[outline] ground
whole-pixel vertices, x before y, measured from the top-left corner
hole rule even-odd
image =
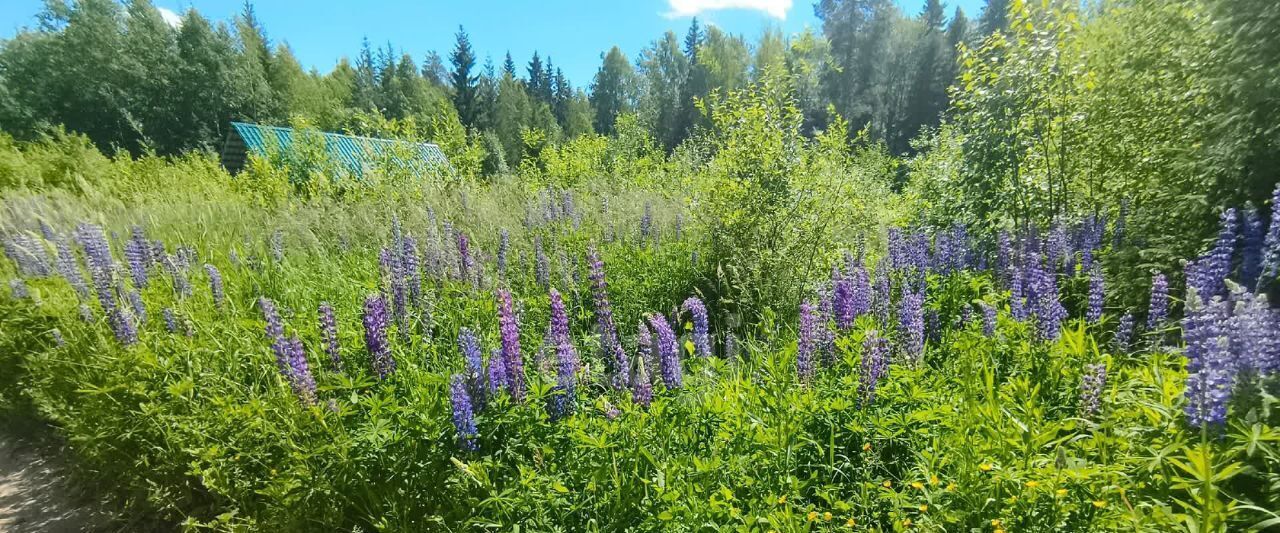
[[[82,495],[68,479],[62,464],[54,458],[53,450],[26,440],[0,433],[0,533],[36,533],[105,532],[119,529],[111,526],[111,515],[89,498]]]

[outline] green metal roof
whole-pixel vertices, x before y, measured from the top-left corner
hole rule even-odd
[[[416,172],[422,172],[434,167],[450,167],[449,162],[436,144],[355,136],[328,132],[317,132],[322,138],[326,149],[334,160],[351,169],[352,173],[361,174],[366,167],[383,161],[402,165]],[[289,151],[294,139],[294,130],[291,128],[232,122],[235,133],[243,140],[245,150],[266,156],[269,145],[283,151]]]

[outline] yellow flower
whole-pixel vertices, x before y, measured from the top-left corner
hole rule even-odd
[[[992,532],[995,533],[1006,533],[1004,529],[996,529]]]
[[[940,483],[939,479],[936,475],[931,475],[929,483],[932,485],[936,485]]]
[[[831,512],[824,512],[822,516],[823,520],[826,521],[830,521],[834,518]]]
[[[950,483],[946,486],[945,490],[950,491],[954,491],[956,487],[955,483]]]
[[[1002,521],[999,519],[992,519],[991,522],[991,526],[999,528],[1002,524]]]
[[[866,442],[862,447],[862,450],[865,452],[870,451],[872,446],[870,442]]]
[[[1066,488],[1060,488],[1055,491],[1057,496],[1061,497],[1062,496],[1066,496],[1068,492]]]
[[[1033,480],[1026,482],[1026,486],[1033,489],[1039,486],[1040,482]]]
[[[992,464],[988,463],[983,463],[979,465],[980,470],[984,472],[988,472],[992,470],[993,466]]]
[[[818,516],[818,512],[814,511],[810,511],[807,515],[807,519],[812,522],[816,520]]]
[[[891,480],[885,480],[882,485],[883,485],[884,488],[889,488],[893,485],[892,484]]]
[[[777,500],[777,504],[781,505],[786,503],[787,499],[786,495],[782,495],[784,496],[780,496]]]
[[[911,486],[916,489],[923,489],[924,487],[923,483],[917,482],[913,482],[912,481]]]
[[[1095,500],[1091,503],[1096,507],[1098,508],[1102,508],[1106,507],[1107,503],[1106,501],[1100,500]]]
[[[927,512],[928,508],[928,505],[925,504],[921,504],[919,507],[920,512]]]
[[[903,521],[903,526],[906,527],[911,527],[912,523],[912,519],[908,518]]]
[[[845,523],[845,526],[850,528],[855,527],[856,523],[854,518],[848,518]]]

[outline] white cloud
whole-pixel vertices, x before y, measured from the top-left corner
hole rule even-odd
[[[164,21],[170,26],[174,28],[180,27],[182,22],[182,17],[173,11],[166,8],[157,6],[157,9]]]
[[[786,14],[792,6],[794,0],[668,0],[670,11],[664,15],[669,18],[675,18],[693,16],[709,11],[729,9],[741,9],[762,11],[773,17],[781,20],[786,18]]]

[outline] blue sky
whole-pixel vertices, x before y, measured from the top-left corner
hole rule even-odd
[[[447,59],[459,23],[465,27],[482,62],[488,54],[499,68],[505,52],[509,49],[521,72],[535,49],[544,57],[549,55],[577,87],[586,87],[599,65],[602,52],[617,44],[633,61],[641,49],[668,29],[683,37],[692,16],[753,40],[765,27],[777,27],[791,35],[809,26],[820,29],[810,0],[558,0],[526,1],[473,0],[461,1],[423,0],[340,1],[336,0],[257,0],[253,4],[272,41],[287,41],[303,65],[327,72],[341,56],[354,56],[366,35],[376,48],[390,42],[395,48],[411,54],[419,64],[427,52],[434,49]],[[10,37],[20,28],[34,25],[44,0],[3,0],[0,4],[0,38]],[[213,20],[227,20],[240,11],[244,0],[152,0],[156,6],[180,13],[193,7]],[[985,0],[946,0],[948,17],[957,5],[972,19],[978,15]],[[924,0],[896,0],[906,13],[916,14]]]

